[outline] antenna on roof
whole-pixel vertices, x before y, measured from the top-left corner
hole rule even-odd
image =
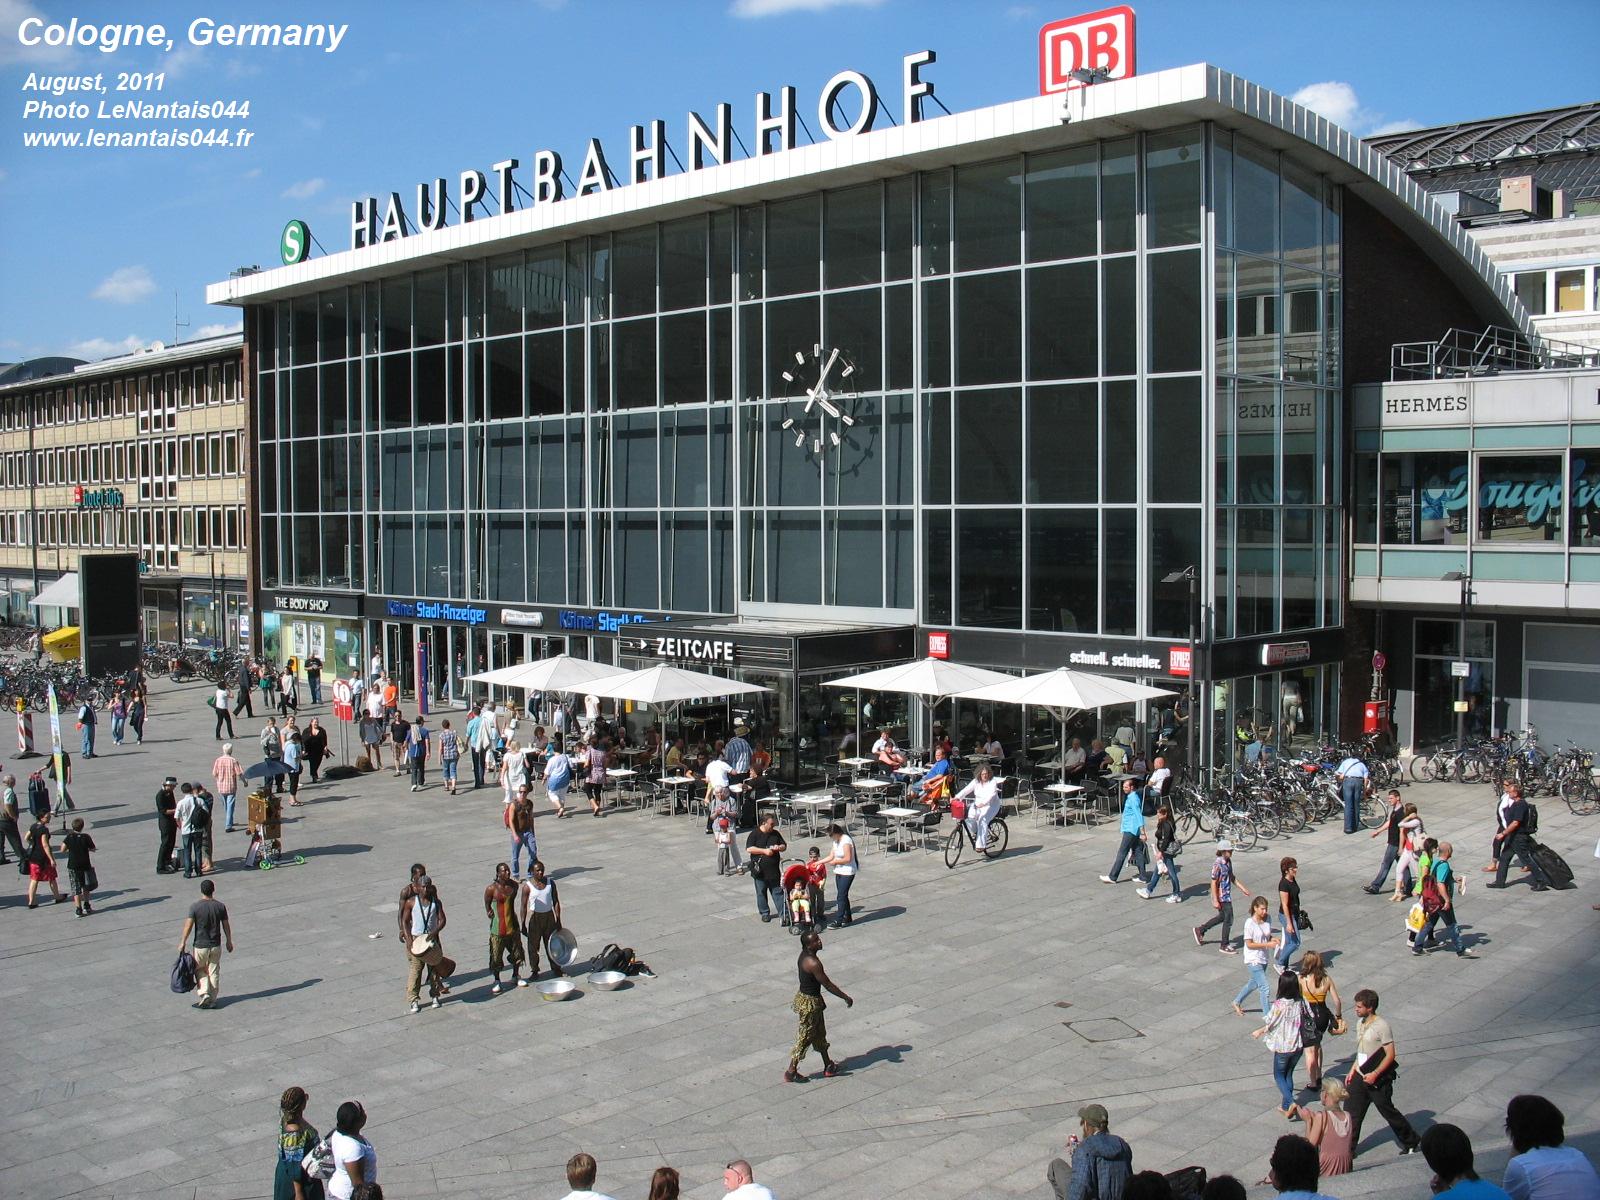
[[[174,289],[174,335],[173,344],[177,345],[181,339],[179,330],[190,326],[191,322],[187,320],[180,320],[179,299],[179,292]]]

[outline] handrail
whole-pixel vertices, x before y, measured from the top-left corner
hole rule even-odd
[[[1490,326],[1480,331],[1452,328],[1437,341],[1397,343],[1391,347],[1391,381],[1474,377],[1526,371],[1593,368],[1600,367],[1600,349],[1536,336],[1531,339],[1516,330],[1499,326]]]

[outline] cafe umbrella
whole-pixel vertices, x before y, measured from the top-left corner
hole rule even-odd
[[[593,690],[588,686],[596,681],[623,673],[621,668],[563,654],[466,676],[468,681],[534,692],[570,695],[580,689]]]
[[[683,704],[693,701],[709,701],[772,691],[768,687],[701,672],[691,671],[665,664],[661,664],[640,670],[616,675],[593,682],[588,688],[591,693],[600,697],[646,704],[663,711],[663,727],[661,740],[662,772],[664,776],[667,742],[665,722],[674,718]]]
[[[856,710],[858,755],[861,735],[860,726],[861,708],[859,694],[862,690],[916,695],[927,701],[930,710],[945,699],[983,686],[1005,682],[1013,677],[1000,672],[930,657],[867,672],[863,674],[825,681],[824,687],[853,688],[858,692]]]

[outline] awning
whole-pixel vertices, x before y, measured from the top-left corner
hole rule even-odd
[[[43,607],[78,608],[80,604],[80,594],[79,575],[75,572],[68,572],[42,590],[39,595],[30,601],[30,605]]]

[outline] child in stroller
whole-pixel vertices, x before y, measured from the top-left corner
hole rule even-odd
[[[798,935],[820,926],[823,916],[823,900],[822,889],[826,876],[826,866],[820,861],[817,849],[812,847],[807,861],[792,860],[783,870],[782,885],[786,894],[790,917],[790,932]]]

